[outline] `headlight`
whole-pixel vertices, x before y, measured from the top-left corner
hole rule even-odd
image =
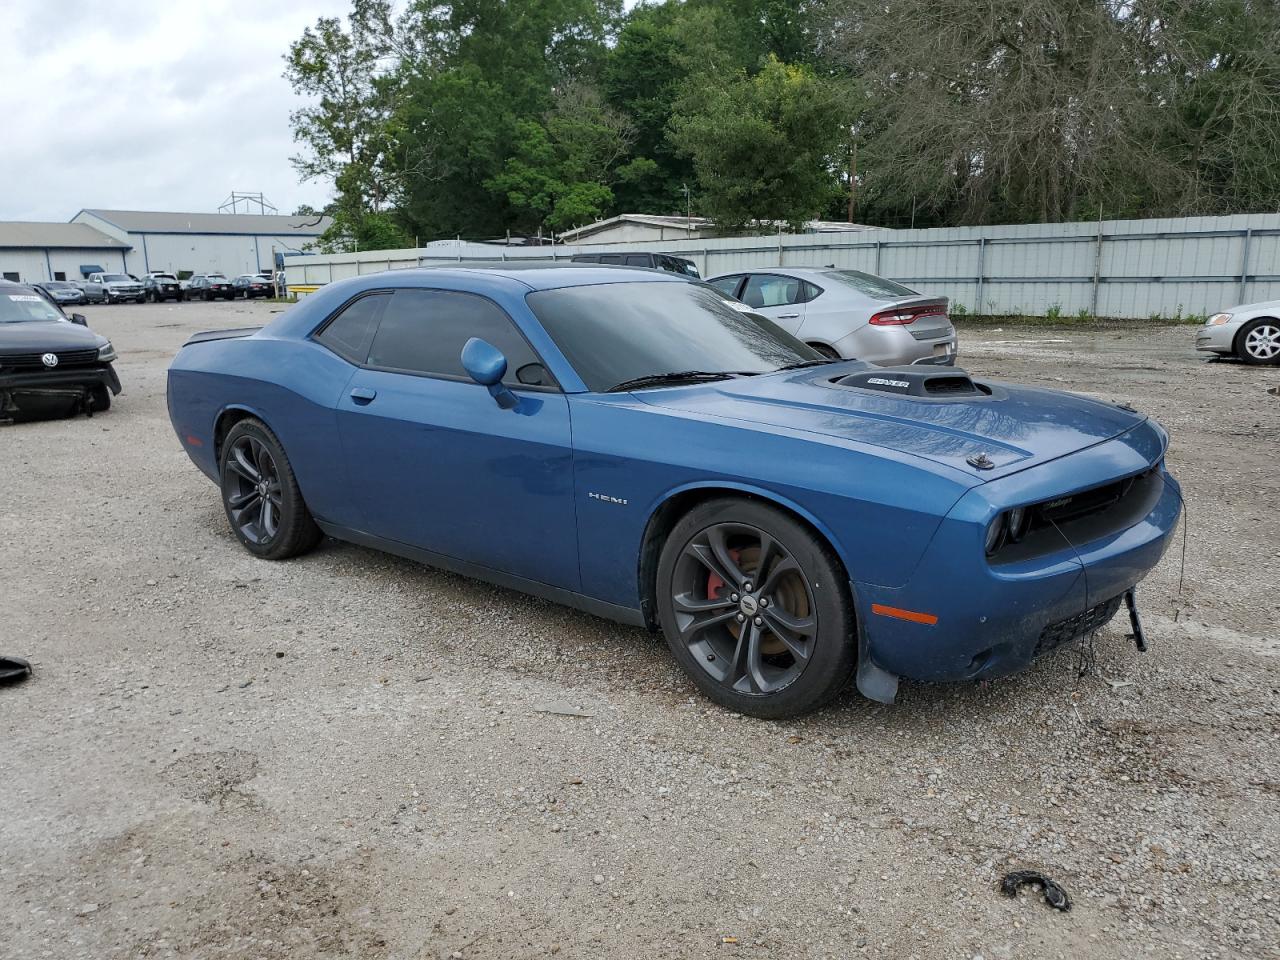
[[[117,354],[112,344],[109,342],[99,348],[98,355],[99,362],[111,362],[117,359]]]
[[[1019,542],[1026,532],[1029,524],[1030,512],[1024,507],[1017,507],[1007,512],[1007,521],[1008,539],[1012,542]]]
[[[1002,513],[993,520],[988,528],[985,541],[985,551],[988,556],[992,556],[1004,542],[1006,514]]]
[[[1206,325],[1211,326],[1226,324],[1233,318],[1231,313],[1222,312],[1213,315],[1206,320]]]

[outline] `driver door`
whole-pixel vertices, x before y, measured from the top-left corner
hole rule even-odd
[[[387,295],[363,364],[355,372],[336,409],[352,501],[362,515],[367,533],[510,574],[575,591],[580,588],[573,486],[571,434],[567,401],[511,318],[491,300],[473,294],[446,290],[400,289]],[[505,381],[520,400],[515,410],[501,409],[486,388],[469,379],[460,363],[461,347],[474,335],[500,348],[509,362]]]

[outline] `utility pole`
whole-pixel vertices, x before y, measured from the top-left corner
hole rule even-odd
[[[691,235],[692,226],[691,221],[691,194],[690,189],[687,183],[682,183],[682,188],[686,201],[686,229],[687,235]]]
[[[857,156],[857,143],[855,138],[852,145],[850,164],[850,181],[848,207],[847,222],[851,224],[855,222],[856,198]]]

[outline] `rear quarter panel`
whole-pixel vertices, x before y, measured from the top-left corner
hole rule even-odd
[[[169,369],[168,392],[170,415],[176,433],[194,462],[216,483],[218,478],[215,430],[220,416],[230,410],[244,410],[264,421],[282,442],[309,507],[318,518],[352,523],[346,492],[346,472],[338,438],[335,407],[356,368],[314,342],[258,336],[191,344],[181,350]]]

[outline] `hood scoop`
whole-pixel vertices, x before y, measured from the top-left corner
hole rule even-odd
[[[876,368],[858,371],[829,381],[833,387],[865,390],[921,399],[954,400],[991,397],[993,393],[991,388],[973,381],[965,371],[957,369],[938,370],[912,366]]]

